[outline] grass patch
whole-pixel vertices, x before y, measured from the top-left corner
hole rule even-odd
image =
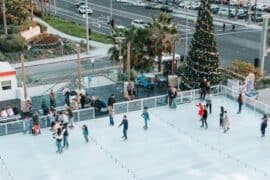
[[[56,29],[64,33],[74,36],[82,38],[86,38],[85,29],[85,27],[70,21],[68,21],[58,18],[50,16],[49,16],[42,17],[43,20]],[[108,44],[113,43],[109,36],[108,36],[98,33],[92,31],[91,38],[94,42],[95,41]]]

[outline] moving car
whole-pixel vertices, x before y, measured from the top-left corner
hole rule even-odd
[[[194,10],[198,10],[200,8],[200,4],[202,3],[199,2],[192,2],[190,6],[190,8]]]
[[[129,1],[127,0],[116,0],[116,2],[123,3],[127,3]]]
[[[85,5],[85,1],[83,0],[77,0],[75,4],[77,8],[78,8],[83,5]]]
[[[85,5],[83,5],[79,7],[78,10],[80,14],[85,14],[87,12],[89,14],[93,14],[93,10],[89,7],[88,6],[87,10]]]
[[[146,5],[146,4],[140,1],[133,1],[130,3],[134,6],[141,7],[145,7]]]
[[[160,9],[160,8],[162,5],[154,3],[149,3],[145,5],[145,8],[150,9]]]
[[[134,20],[131,22],[131,26],[135,28],[139,28],[143,29],[147,27],[148,25],[149,24],[145,21],[141,20]]]
[[[169,13],[174,11],[173,10],[171,7],[167,6],[162,6],[160,9],[160,11]]]

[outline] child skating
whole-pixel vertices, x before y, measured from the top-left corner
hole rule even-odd
[[[61,128],[58,128],[56,134],[55,133],[56,145],[57,149],[56,153],[60,153],[59,154],[63,152],[62,145],[62,141],[63,137]]]
[[[196,105],[199,109],[198,114],[200,116],[200,120],[201,122],[203,117],[204,111],[204,107],[202,103],[200,101],[200,103]]]
[[[89,135],[88,128],[86,125],[83,125],[82,128],[82,133],[86,143],[90,142],[89,141],[88,136]]]
[[[113,112],[113,110],[111,107],[109,110],[109,124],[110,126],[114,126]]]
[[[120,128],[123,124],[123,134],[122,139],[123,137],[125,141],[126,140],[129,138],[127,137],[128,123],[127,116],[125,115],[124,114],[123,119],[122,121],[119,125]]]
[[[266,114],[265,113],[262,119],[261,128],[261,132],[262,136],[260,137],[264,137],[265,135],[265,130],[267,126],[267,123],[268,119]]]
[[[227,111],[224,111],[223,125],[224,133],[226,133],[230,128],[230,123],[227,113]]]
[[[143,127],[146,131],[148,128],[148,122],[150,119],[149,114],[147,110],[148,110],[148,107],[144,107],[142,115],[141,115],[144,119],[144,127]]]

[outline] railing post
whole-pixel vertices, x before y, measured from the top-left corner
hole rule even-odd
[[[8,131],[7,124],[5,124],[5,134],[8,135]]]

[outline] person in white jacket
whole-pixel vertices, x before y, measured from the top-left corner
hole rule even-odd
[[[227,111],[224,111],[223,125],[224,133],[226,133],[230,128],[230,123],[227,113]]]

